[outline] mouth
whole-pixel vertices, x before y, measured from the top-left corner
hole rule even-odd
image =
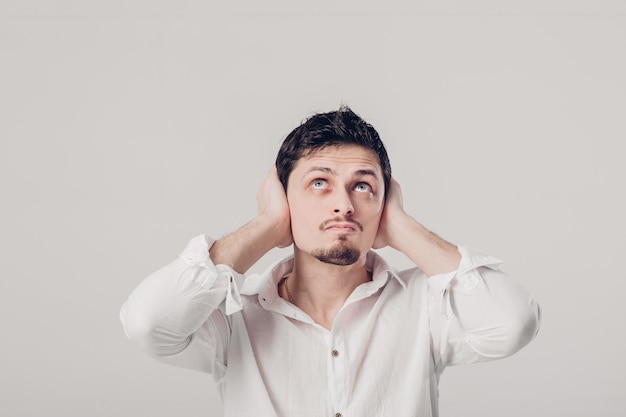
[[[327,227],[326,230],[342,232],[345,233],[349,232],[353,232],[357,231],[355,225],[348,223],[343,223],[339,224],[333,224]]]
[[[318,228],[322,231],[337,231],[347,233],[359,231],[363,232],[363,228],[362,224],[354,219],[348,219],[339,217],[335,217],[337,218],[330,219],[323,222]]]

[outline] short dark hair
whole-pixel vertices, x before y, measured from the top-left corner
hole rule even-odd
[[[276,159],[276,166],[279,178],[286,192],[287,189],[288,178],[296,163],[300,158],[305,157],[316,151],[327,147],[347,145],[351,144],[361,146],[374,152],[378,157],[381,169],[383,174],[386,193],[389,188],[391,176],[391,167],[387,153],[377,131],[368,123],[355,113],[347,106],[343,105],[336,111],[315,114],[307,119],[284,139]]]

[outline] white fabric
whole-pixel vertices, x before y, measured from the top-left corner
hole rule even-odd
[[[224,265],[213,265],[207,252],[214,241],[203,235],[191,240],[179,258],[145,279],[133,292],[121,310],[121,320],[126,334],[150,354],[163,362],[212,373],[222,396],[225,416],[300,417],[438,416],[438,379],[446,366],[501,358],[513,354],[533,339],[539,328],[539,307],[527,292],[498,270],[500,260],[459,247],[462,258],[458,271],[429,277],[417,268],[395,273],[375,251],[368,252],[367,265],[373,280],[356,288],[338,314],[330,331],[316,324],[306,313],[279,297],[277,290],[278,282],[292,270],[292,257],[280,262],[263,274],[252,274],[246,278]]]

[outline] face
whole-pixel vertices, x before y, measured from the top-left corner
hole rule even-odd
[[[339,265],[350,265],[364,258],[367,251],[371,248],[377,233],[381,215],[384,207],[384,181],[377,154],[367,149],[356,145],[329,146],[297,161],[289,177],[287,195],[290,209],[292,233],[296,249],[309,254],[324,262]]]

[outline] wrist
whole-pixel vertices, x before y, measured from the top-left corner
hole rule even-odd
[[[277,247],[287,247],[291,242],[291,233],[290,222],[278,216],[273,215],[270,213],[261,213],[252,221],[255,222],[259,232],[263,238],[263,243],[269,246],[268,250]]]
[[[403,226],[402,231],[395,243],[395,249],[405,254],[421,269],[429,276],[450,271],[457,269],[461,258],[456,246],[440,237],[415,220],[411,218]]]
[[[403,211],[394,215],[394,220],[388,232],[388,245],[394,249],[404,253],[410,246],[414,245],[416,234],[421,234],[426,230],[422,225]]]

